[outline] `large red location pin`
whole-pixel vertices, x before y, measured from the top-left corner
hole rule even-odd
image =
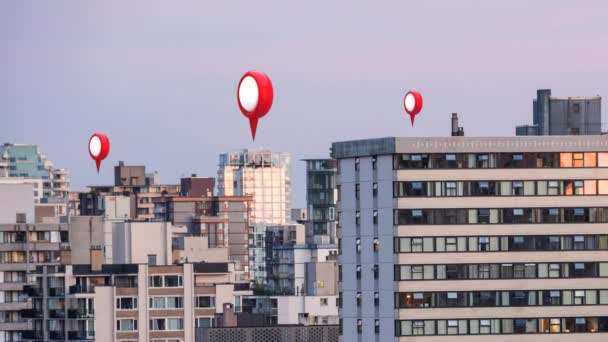
[[[109,140],[105,134],[99,133],[94,133],[90,138],[88,146],[89,147],[89,151],[91,158],[95,160],[98,173],[99,173],[101,162],[103,160],[108,156],[110,149],[110,144]]]
[[[415,117],[422,109],[423,101],[421,94],[419,92],[411,90],[405,95],[404,100],[404,104],[405,110],[410,116],[412,126],[413,126]]]
[[[241,78],[238,86],[237,97],[239,108],[244,116],[248,118],[250,122],[251,131],[253,140],[255,140],[257,125],[259,119],[267,114],[272,105],[273,99],[273,91],[272,84],[267,75],[259,71],[247,71]]]

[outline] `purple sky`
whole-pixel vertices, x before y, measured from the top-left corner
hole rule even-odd
[[[440,136],[449,134],[450,115],[459,111],[467,136],[514,135],[514,125],[531,122],[531,103],[537,88],[552,88],[555,96],[608,94],[608,1],[371,1],[95,1],[6,1],[0,1],[0,141],[36,143],[56,166],[69,168],[74,189],[80,190],[90,184],[104,184],[112,182],[112,167],[119,159],[159,171],[163,182],[173,183],[186,174],[216,175],[218,153],[242,147],[264,147],[292,153],[293,206],[304,205],[305,187],[303,158],[326,157],[331,141],[386,136]],[[247,69],[265,70],[275,85],[275,102],[269,114],[259,122],[257,141],[252,144],[248,123],[238,110],[235,97],[238,79]],[[87,140],[94,130],[107,133],[113,148],[99,176],[87,151]],[[408,89],[420,90],[425,106],[412,129],[402,107],[402,97]]]

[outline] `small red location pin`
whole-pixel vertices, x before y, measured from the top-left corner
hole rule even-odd
[[[110,144],[109,140],[106,135],[99,133],[94,133],[90,138],[88,146],[89,147],[89,151],[91,158],[95,160],[98,173],[99,173],[101,162],[103,160],[108,156],[110,149]]]
[[[272,105],[273,99],[273,91],[272,84],[267,75],[259,71],[248,71],[240,79],[237,92],[237,97],[239,108],[243,115],[249,119],[253,141],[255,140],[257,125],[259,119],[267,114]]]
[[[423,101],[422,97],[420,93],[412,90],[407,93],[404,98],[404,104],[405,110],[410,116],[412,126],[413,126],[415,117],[422,109]]]

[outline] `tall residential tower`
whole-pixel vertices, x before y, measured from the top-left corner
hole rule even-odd
[[[608,333],[608,136],[545,136],[480,138],[466,137],[430,138],[386,138],[333,143],[332,156],[338,160],[339,216],[341,295],[341,341],[395,341],[422,342],[451,341],[443,335],[456,335],[454,341],[573,341],[606,341]]]

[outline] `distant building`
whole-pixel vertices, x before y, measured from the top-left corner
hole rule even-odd
[[[321,244],[337,244],[336,231],[336,213],[337,189],[336,185],[337,161],[333,159],[306,159],[306,195],[308,218],[308,236],[311,236],[312,240],[306,242]]]
[[[90,264],[72,264],[47,267],[37,267],[33,277],[35,283],[27,286],[30,297],[27,310],[22,311],[23,315],[31,321],[32,330],[23,334],[21,340],[51,341],[56,340],[85,341],[194,341],[195,328],[214,327],[217,316],[221,316],[225,306],[240,308],[240,298],[251,293],[234,282],[233,263],[187,263],[179,265],[158,266],[143,264],[123,264],[105,265],[101,263],[100,249],[91,249]]]
[[[601,100],[601,96],[583,97],[557,97],[551,96],[551,89],[539,89],[537,92],[537,97],[533,102],[533,125],[528,125],[516,126],[516,136],[545,135],[598,135],[602,134]]]
[[[212,177],[199,177],[195,174],[193,174],[189,177],[184,177],[180,179],[181,190],[180,195],[186,197],[192,197],[213,196],[214,192],[215,183],[215,179]]]
[[[219,196],[253,196],[254,200],[252,205],[250,224],[284,224],[290,222],[291,196],[290,157],[289,153],[275,152],[268,150],[251,150],[246,149],[220,155],[217,185]]]
[[[306,295],[315,292],[307,290],[307,270],[312,279],[330,283],[335,281],[336,270],[330,267],[327,272],[321,267],[307,268],[312,263],[321,263],[336,259],[338,250],[336,245],[318,245],[305,243],[305,230],[303,224],[268,226],[266,233],[266,255],[267,261],[266,266],[267,286],[272,292],[287,295]],[[336,266],[334,261],[331,265]]]
[[[212,197],[166,197],[154,199],[156,220],[170,222],[177,226],[186,226],[189,234],[197,236],[207,236],[209,248],[222,247],[227,247],[230,261],[235,262],[236,270],[241,272],[242,277],[239,281],[250,281],[249,266],[249,210],[252,200],[252,196],[216,196]]]
[[[98,186],[89,186],[91,192],[83,192],[79,194],[79,209],[81,215],[86,216],[105,215],[105,209],[103,205],[103,197],[107,195],[114,196],[127,196],[130,200],[130,219],[145,220],[150,221],[154,219],[154,206],[153,199],[165,196],[172,196],[179,195],[181,186],[170,184],[165,185],[154,183],[159,180],[158,174],[151,178],[146,176],[145,170],[145,166],[127,166],[121,161],[115,168],[115,174],[114,185]]]
[[[34,190],[38,193],[34,196],[40,202],[44,202],[50,198],[61,198],[67,200],[69,192],[70,183],[67,171],[61,168],[57,169],[53,169],[53,163],[48,160],[40,151],[37,145],[32,145],[12,144],[6,143],[0,147],[0,178],[7,177],[23,179],[27,182],[34,180],[42,180],[42,186]]]

